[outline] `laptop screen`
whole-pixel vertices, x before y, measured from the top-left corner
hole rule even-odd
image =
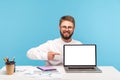
[[[68,66],[71,65],[69,66],[76,65],[77,67],[77,65],[81,66],[79,65],[83,66],[81,65],[86,66],[90,66],[88,65],[92,66],[91,65],[95,66],[96,64],[96,45],[94,44],[66,44],[68,45],[64,45],[63,50],[64,59],[63,57],[64,61],[64,66]]]

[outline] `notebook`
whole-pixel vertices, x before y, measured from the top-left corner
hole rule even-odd
[[[42,70],[45,71],[52,71],[57,69],[51,66],[37,66],[37,68]]]
[[[96,45],[94,44],[67,44],[63,46],[63,62],[64,68],[66,72],[98,72],[98,73],[102,72],[97,66],[97,52]]]

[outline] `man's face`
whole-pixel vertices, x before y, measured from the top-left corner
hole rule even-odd
[[[61,37],[66,40],[70,39],[74,31],[74,26],[72,22],[68,21],[64,20],[66,21],[62,21],[61,25],[59,26],[60,30]]]

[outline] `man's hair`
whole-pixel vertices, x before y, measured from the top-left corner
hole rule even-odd
[[[66,20],[72,22],[75,28],[75,21],[73,17],[68,15],[66,16],[62,16],[60,20],[59,25],[61,25],[62,21]]]

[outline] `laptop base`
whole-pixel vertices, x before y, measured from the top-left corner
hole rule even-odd
[[[82,68],[77,69],[79,68],[75,69],[77,68],[72,68],[64,67],[65,71],[68,73],[101,73],[102,72],[98,67],[90,68],[85,69],[87,68],[82,69],[84,68],[80,69]]]

